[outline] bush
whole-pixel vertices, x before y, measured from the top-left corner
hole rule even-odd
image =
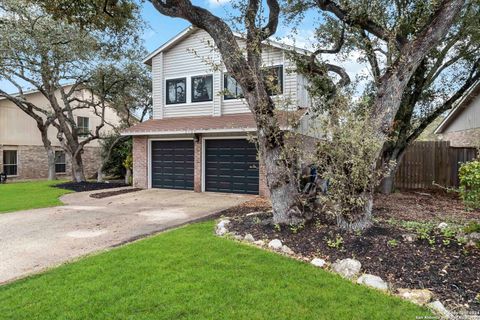
[[[472,209],[480,209],[480,160],[476,160],[462,164],[459,170],[460,188],[460,195],[463,201],[467,208]]]

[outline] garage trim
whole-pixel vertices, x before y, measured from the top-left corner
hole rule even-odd
[[[241,136],[218,136],[202,137],[201,140],[201,150],[202,148],[201,157],[201,169],[202,167],[201,174],[201,191],[204,192],[206,191],[205,185],[206,167],[206,145],[205,141],[208,140],[228,140],[243,139],[247,140],[247,136],[243,135]]]
[[[148,188],[151,189],[152,187],[152,142],[155,141],[194,141],[194,137],[184,137],[182,138],[149,138],[147,144],[148,149],[147,170],[147,174]]]

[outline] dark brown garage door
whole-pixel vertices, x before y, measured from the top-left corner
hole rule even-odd
[[[151,152],[151,158],[152,188],[158,188],[181,189],[193,190],[194,184],[194,146],[193,141],[182,140],[180,141],[152,141]]]
[[[222,140],[205,140],[205,190],[209,191],[254,194],[258,194],[259,190],[259,166],[256,158],[257,152],[255,145],[244,139],[226,139]]]

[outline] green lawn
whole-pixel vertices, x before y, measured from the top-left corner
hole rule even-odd
[[[77,262],[61,266],[39,275],[0,287],[0,319],[7,319],[223,319],[412,319],[421,315],[429,315],[428,311],[409,303],[354,284],[307,264],[229,240],[215,237],[212,233],[213,225],[211,221],[177,229],[107,252],[85,258]]]
[[[20,210],[56,206],[62,204],[59,198],[61,195],[72,192],[67,190],[50,187],[55,184],[66,181],[36,181],[32,182],[10,182],[6,184],[0,184],[0,213],[10,212]]]

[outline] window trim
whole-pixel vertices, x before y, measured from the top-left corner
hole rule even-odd
[[[67,172],[66,167],[66,155],[65,151],[61,150],[55,150],[55,173],[58,174],[65,174]],[[57,152],[62,153],[63,153],[64,157],[64,162],[62,163],[57,163]],[[64,167],[64,171],[57,171],[57,165],[63,165]]]
[[[77,132],[78,136],[83,136],[81,137],[88,136],[90,132],[90,118],[85,116],[77,116]],[[84,122],[83,124],[85,118],[86,120],[87,118],[87,126],[85,131]],[[80,124],[80,119],[83,119],[82,121],[82,125],[80,128],[79,122]],[[81,129],[83,130],[80,130]]]
[[[186,104],[187,102],[188,86],[187,77],[181,77],[177,78],[171,78],[165,79],[165,104],[168,105],[175,105]],[[168,95],[169,95],[168,84],[169,81],[180,81],[178,80],[183,80],[185,83],[185,90],[184,101],[182,102],[169,102]],[[212,79],[212,83],[213,85],[213,81]]]
[[[6,173],[5,166],[15,166],[15,172],[17,172],[13,175],[6,175],[9,177],[17,177],[19,174],[18,175],[19,158],[19,154],[17,149],[3,149],[2,152],[2,172]],[[6,164],[5,161],[5,152],[15,152],[15,164]]]
[[[238,83],[234,78],[230,76],[228,72],[224,72],[223,75],[223,90],[224,88],[223,100],[240,100],[245,98],[243,93],[243,91],[241,96],[231,97],[229,97],[225,94],[227,89],[226,87],[227,81],[226,81],[228,76],[236,82],[236,88],[238,93],[238,87],[239,87]]]

